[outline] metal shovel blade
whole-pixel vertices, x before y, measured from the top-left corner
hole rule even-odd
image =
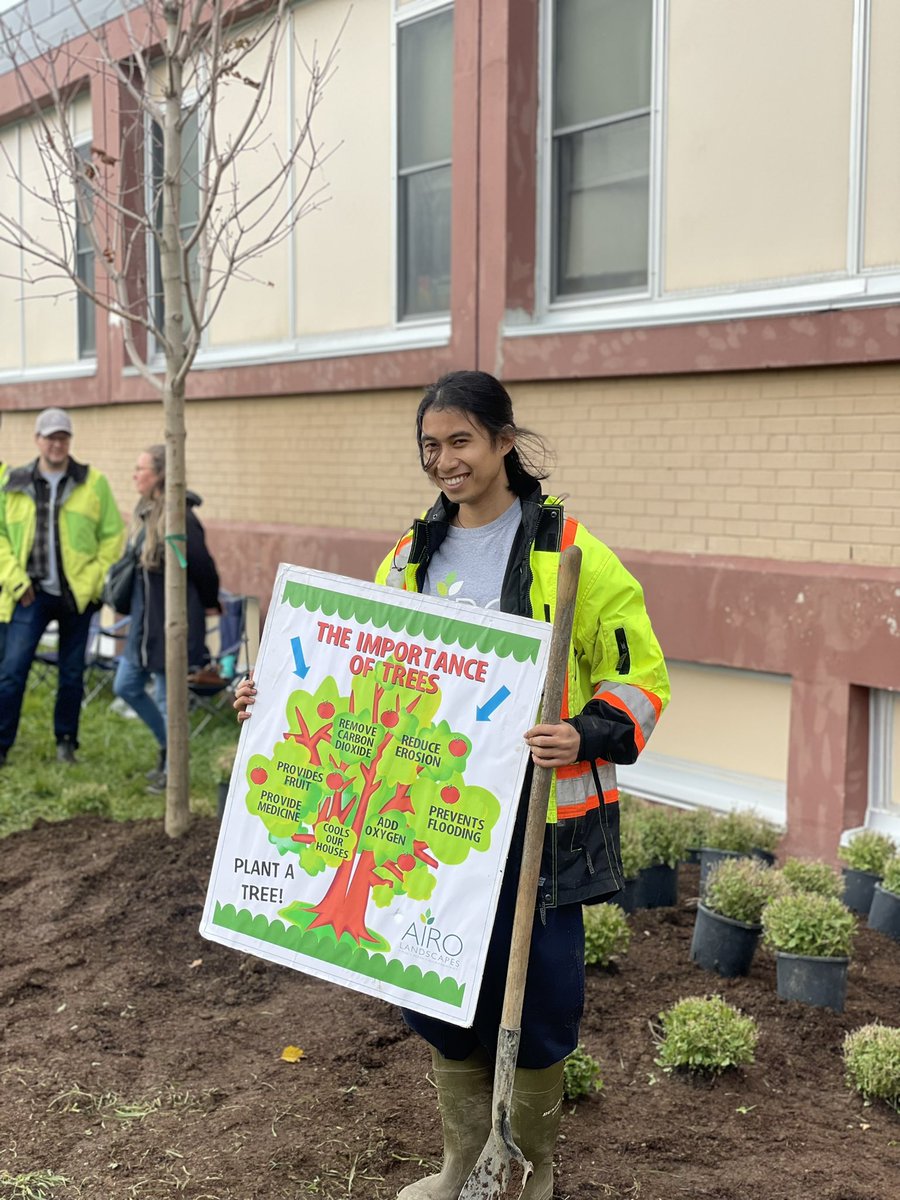
[[[498,1200],[506,1195],[510,1174],[510,1166],[513,1161],[520,1165],[524,1173],[519,1195],[533,1171],[532,1163],[527,1160],[512,1137],[510,1119],[513,1085],[520,1038],[520,1030],[501,1027],[499,1031],[494,1077],[492,1128],[484,1148],[459,1196],[459,1200]]]

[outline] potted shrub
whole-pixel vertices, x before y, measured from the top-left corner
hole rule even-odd
[[[687,831],[677,812],[664,806],[654,806],[646,809],[640,816],[640,836],[644,862],[640,870],[642,907],[669,907],[677,904],[678,864],[685,852]]]
[[[687,997],[660,1014],[662,1030],[659,1040],[659,1055],[656,1062],[666,1070],[715,1075],[727,1069],[753,1063],[759,1031],[754,1020],[726,1002],[721,996],[706,997]]]
[[[702,896],[704,891],[706,878],[713,864],[725,858],[733,858],[750,855],[755,847],[758,834],[758,818],[754,812],[748,810],[740,811],[737,810],[714,816],[707,826],[705,841],[700,850],[700,891]]]
[[[773,899],[762,911],[763,941],[776,952],[777,993],[781,998],[842,1012],[845,1004],[849,957],[856,926],[855,917],[839,899],[807,892],[789,892]]]
[[[613,897],[613,902],[629,914],[641,906],[641,881],[639,877],[641,869],[648,863],[642,844],[642,829],[638,813],[630,807],[620,815],[620,847],[625,884],[622,890]]]
[[[705,891],[698,907],[690,953],[691,960],[703,968],[729,978],[747,974],[762,930],[761,915],[765,905],[788,886],[781,875],[758,859],[749,857],[722,860],[711,868],[706,881]]]
[[[812,892],[842,900],[844,890],[844,883],[841,874],[829,864],[820,860],[805,860],[793,857],[787,859],[781,868],[781,875],[793,891]]]
[[[887,861],[896,853],[898,848],[890,837],[873,830],[864,829],[855,834],[846,845],[839,847],[838,856],[844,864],[843,871],[845,886],[844,903],[854,911],[863,914],[868,913],[874,892],[875,884],[882,878]]]
[[[776,858],[776,852],[784,832],[782,828],[758,814],[751,814],[755,822],[755,834],[752,853],[770,865],[774,865]]]
[[[596,965],[607,968],[615,957],[626,953],[630,944],[631,930],[626,916],[621,907],[614,904],[587,905],[584,910],[585,965]]]
[[[843,1055],[847,1084],[857,1090],[867,1101],[882,1100],[900,1114],[900,1028],[873,1024],[869,1024],[847,1034],[843,1046]]]
[[[868,924],[870,928],[886,934],[896,940],[900,941],[900,853],[887,861],[881,882],[875,885],[868,917]]]
[[[708,843],[707,832],[712,822],[716,819],[714,814],[707,808],[699,807],[691,810],[681,810],[679,818],[683,826],[683,835],[685,848],[682,861],[692,864],[700,862],[700,849]]]

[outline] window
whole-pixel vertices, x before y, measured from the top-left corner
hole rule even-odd
[[[552,28],[552,299],[646,289],[648,277],[653,0],[554,0]]]
[[[450,305],[451,147],[453,79],[453,13],[450,7],[398,26],[398,153],[398,311],[400,318],[415,318],[448,313]]]
[[[200,216],[200,147],[198,115],[196,109],[186,115],[182,131],[182,158],[179,226],[179,237],[182,243],[191,236]],[[148,203],[153,215],[153,222],[158,235],[162,229],[162,192],[164,173],[164,155],[162,129],[154,121],[151,125],[150,146],[150,172],[151,192]],[[158,330],[163,331],[165,316],[159,245],[155,237],[152,242],[150,299],[152,316]],[[193,282],[197,281],[198,247],[196,243],[191,251],[189,264],[190,276]]]
[[[89,290],[93,291],[95,282],[95,268],[94,253],[88,230],[93,217],[93,194],[88,178],[91,167],[91,147],[88,142],[75,147],[77,157],[75,241],[75,275]],[[78,342],[78,354],[80,358],[93,357],[96,353],[96,315],[95,304],[88,294],[78,290],[76,294]]]

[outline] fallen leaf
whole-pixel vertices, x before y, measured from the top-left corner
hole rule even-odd
[[[303,1049],[290,1045],[284,1048],[281,1054],[281,1060],[288,1062],[295,1062],[304,1057],[305,1053]]]
[[[189,965],[189,969],[195,969],[201,966],[203,961],[201,957],[192,961]]]

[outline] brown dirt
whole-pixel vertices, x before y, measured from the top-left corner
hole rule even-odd
[[[0,1200],[24,1195],[3,1178],[50,1170],[67,1179],[44,1192],[52,1200],[183,1197],[187,1200],[291,1200],[304,1196],[388,1200],[438,1155],[438,1126],[432,1089],[425,1079],[426,1049],[386,1004],[201,940],[197,931],[217,830],[215,821],[200,820],[180,842],[168,841],[157,823],[114,824],[85,817],[16,834],[0,842]],[[900,1024],[900,946],[862,927],[852,963],[847,1008],[842,1016],[777,999],[773,960],[760,951],[750,978],[726,983],[688,962],[697,869],[683,869],[680,907],[635,913],[632,949],[613,973],[590,970],[583,1043],[603,1063],[604,1092],[565,1110],[555,1197],[578,1200],[606,1197],[648,1200],[896,1200],[900,1175],[900,1118],[883,1105],[868,1106],[842,1082],[841,1046],[844,1032],[874,1020]],[[761,1036],[756,1065],[707,1084],[668,1076],[655,1064],[651,1025],[660,1010],[683,996],[716,990],[759,1020]],[[279,1059],[288,1043],[304,1048],[304,1057],[292,1065]]]

